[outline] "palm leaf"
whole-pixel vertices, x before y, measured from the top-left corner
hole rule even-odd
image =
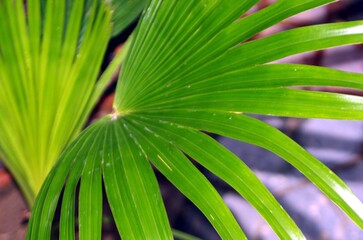
[[[168,142],[163,139],[158,138],[155,132],[146,127],[132,126],[128,123],[124,123],[134,135],[136,132],[135,138],[140,147],[140,150],[144,153],[157,168],[161,172],[186,196],[200,209],[209,220],[223,238],[246,238],[243,234],[236,221],[217,192],[211,184],[187,158],[176,148]]]
[[[111,209],[115,212],[115,208],[119,208],[120,204],[124,211],[117,225],[122,236],[126,238],[141,239],[170,239],[172,234],[168,226],[168,222],[156,179],[150,165],[145,157],[139,153],[139,149],[130,139],[130,134],[121,123],[117,121],[112,121],[108,131],[109,135],[107,137],[110,142],[106,148],[109,148],[110,152],[104,151],[103,162],[104,160],[104,177],[107,195],[113,195],[115,190],[114,184],[119,187],[118,191],[122,199],[110,198]],[[121,145],[126,149],[121,152]],[[130,228],[123,228],[126,224]],[[136,231],[133,226],[137,226]]]
[[[62,155],[57,164],[62,170],[54,168],[45,182],[35,204],[27,235],[27,239],[49,239],[52,220],[64,182],[68,177],[69,181],[66,188],[66,192],[63,196],[62,217],[69,216],[72,223],[75,217],[64,212],[70,208],[74,210],[74,186],[80,179],[81,185],[79,201],[80,206],[79,215],[79,235],[81,239],[100,238],[102,197],[101,172],[102,174],[108,199],[117,225],[121,235],[127,239],[171,239],[171,232],[155,177],[149,164],[142,154],[140,155],[137,146],[129,137],[128,130],[123,127],[122,122],[111,120],[109,116],[89,128],[77,138],[76,143],[71,145]],[[66,219],[61,218],[61,226],[60,237],[66,239],[75,239],[75,233],[71,226],[66,223]],[[120,152],[120,146],[127,146],[127,151]],[[49,214],[44,214],[45,210]]]
[[[185,142],[189,141],[191,134],[185,131],[185,127],[190,127],[197,130],[202,130],[222,135],[262,147],[280,156],[296,168],[318,187],[339,206],[362,228],[363,226],[363,205],[354,195],[342,180],[324,165],[287,136],[275,128],[254,118],[245,115],[233,113],[218,113],[206,111],[191,111],[187,114],[182,111],[161,111],[163,112],[147,113],[142,115],[141,120],[144,122],[159,122],[159,129],[163,129],[168,134],[173,137],[173,141]]]
[[[1,109],[1,118],[0,123],[3,154],[5,163],[15,175],[31,206],[44,179],[63,148],[78,133],[85,121],[79,122],[73,120],[86,118],[81,114],[90,114],[77,110],[84,108],[91,94],[96,81],[101,62],[111,29],[110,22],[110,14],[105,3],[98,8],[93,5],[89,19],[85,25],[85,33],[82,43],[78,46],[80,19],[83,4],[75,3],[71,15],[72,22],[65,26],[65,6],[64,1],[54,1],[46,5],[44,12],[44,21],[41,25],[40,7],[39,1],[31,0],[27,5],[29,14],[26,19],[25,15],[23,1],[7,1],[1,1],[1,9],[0,14],[2,35],[7,36],[0,41],[1,56],[0,65],[2,91],[0,95]],[[29,35],[26,29],[26,22],[29,22]],[[18,171],[26,171],[26,174],[17,174]],[[102,38],[98,37],[102,31]]]
[[[319,25],[290,30],[259,40],[246,41],[260,31],[294,14],[331,2],[327,0],[315,1],[300,1],[282,0],[250,16],[239,18],[257,1],[211,0],[173,1],[151,0],[142,15],[120,76],[116,92],[113,114],[92,125],[68,148],[52,171],[39,196],[31,221],[27,239],[35,239],[49,230],[44,221],[51,221],[55,206],[64,185],[65,193],[62,202],[62,216],[68,207],[74,215],[74,185],[80,179],[85,179],[87,188],[91,182],[91,177],[83,169],[90,169],[95,176],[95,184],[99,186],[99,174],[103,175],[103,180],[116,224],[123,239],[171,239],[171,233],[154,175],[150,167],[150,162],[200,209],[223,239],[245,239],[244,234],[214,188],[186,157],[191,157],[230,185],[256,208],[281,238],[305,239],[300,230],[272,195],[249,168],[238,158],[202,131],[220,134],[262,147],[280,156],[300,171],[347,214],[359,227],[363,229],[363,206],[344,182],[324,165],[296,143],[275,128],[242,113],[253,113],[283,116],[331,118],[362,120],[362,97],[331,93],[317,92],[290,88],[300,86],[335,86],[362,89],[362,75],[309,66],[267,63],[290,55],[343,45],[363,43],[363,21]],[[79,203],[92,206],[93,201],[85,200],[88,193],[84,191]],[[72,226],[61,222],[68,233],[75,235]],[[100,191],[95,189],[95,203],[99,204]],[[82,231],[86,231],[98,224],[89,222]],[[92,158],[79,157],[79,153],[85,156],[92,153],[98,157]],[[103,166],[100,174],[98,169],[99,163]],[[87,148],[86,153],[80,146]],[[86,167],[95,165],[94,169]],[[146,210],[141,214],[141,208]]]
[[[123,31],[126,27],[133,22],[135,18],[139,15],[145,6],[146,4],[147,0],[111,0],[111,4],[113,11],[113,27],[112,36],[114,36],[118,34]]]
[[[281,116],[320,118],[347,119],[351,119],[362,120],[363,101],[362,97],[340,94],[318,92],[283,88],[262,88],[260,89],[240,89],[203,93],[182,97],[177,97],[171,100],[151,103],[140,110],[176,109],[204,110],[231,112],[238,112],[251,113]],[[318,101],[319,105],[316,104]]]
[[[134,21],[135,19],[141,12],[145,6],[147,1],[145,0],[110,0],[110,7],[113,13],[112,18],[113,25],[112,36],[115,36],[120,33]],[[65,22],[66,26],[68,22],[72,22],[71,16],[79,18],[80,17],[83,19],[81,25],[81,32],[84,32],[84,28],[87,21],[89,11],[91,10],[94,0],[88,0],[80,1],[76,2],[71,0],[67,0],[63,3],[64,10]],[[40,10],[41,18],[44,19],[45,11],[47,4],[47,0],[38,0],[36,4],[40,4]],[[72,13],[73,10],[76,4],[83,7],[82,13],[75,16]],[[96,0],[96,3],[101,4],[102,0]],[[61,10],[59,13],[62,14]],[[85,2],[85,4],[82,3]]]
[[[206,74],[210,75],[250,66],[267,63],[279,59],[296,54],[350,44],[357,44],[362,42],[362,37],[363,31],[362,27],[363,21],[353,21],[350,22],[327,24],[303,27],[285,31],[265,38],[252,41],[242,44],[231,49],[226,52],[221,56],[194,71],[184,77],[191,79],[195,76],[202,79]]]
[[[175,97],[189,96],[201,92],[217,92],[223,90],[245,89],[245,90],[269,88],[290,87],[332,86],[348,88],[354,88],[363,90],[363,84],[361,79],[362,74],[347,72],[321,67],[297,64],[267,64],[265,65],[260,65],[227,72],[222,75],[213,76],[196,81],[195,80],[191,86],[189,81],[185,81],[174,84],[168,87],[168,94],[171,94]],[[165,98],[167,94],[162,93],[158,96]],[[186,91],[180,91],[184,88]],[[224,84],[228,81],[228,85]]]
[[[5,164],[15,177],[25,195],[29,205],[33,204],[35,197],[48,173],[61,152],[79,133],[111,78],[124,59],[129,43],[122,50],[97,81],[107,44],[110,39],[112,31],[120,31],[135,17],[143,1],[128,1],[111,6],[103,1],[88,0],[84,1],[66,1],[58,0],[54,1],[32,0],[27,1],[15,0],[5,0],[0,2],[0,31],[2,36],[0,40],[0,77],[1,81],[0,94],[0,154]],[[115,22],[120,20],[112,19],[111,11],[115,8],[121,8],[127,6],[133,9],[135,4],[139,6],[132,14],[122,13],[127,22]],[[114,21],[115,27],[111,28]]]
[[[232,186],[237,191],[259,211],[265,218],[278,235],[282,238],[291,238],[293,237],[304,238],[297,227],[280,205],[249,168],[235,156],[211,138],[200,132],[185,128],[181,125],[175,125],[171,122],[166,122],[160,119],[157,121],[148,121],[143,118],[133,122],[139,125],[138,128],[143,129],[145,133],[149,132],[147,138],[153,142],[158,141],[152,135],[160,134],[160,136],[182,150],[186,154],[190,156],[209,170]],[[231,239],[240,238],[237,236],[230,236]],[[192,172],[185,171],[188,175],[192,175]],[[228,236],[221,235],[222,237],[228,239]],[[168,126],[172,129],[170,132]],[[205,195],[204,191],[202,194]]]

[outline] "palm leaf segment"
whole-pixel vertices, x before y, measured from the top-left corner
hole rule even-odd
[[[202,211],[223,239],[241,239],[246,238],[236,221],[211,184],[185,156],[191,157],[230,185],[255,207],[282,239],[304,239],[302,233],[276,200],[248,167],[234,155],[200,130],[216,133],[263,147],[280,156],[299,170],[346,213],[356,224],[363,228],[363,205],[343,182],[323,164],[278,130],[256,119],[241,113],[273,114],[279,116],[291,116],[362,120],[363,98],[339,94],[299,90],[289,87],[329,85],[362,89],[362,75],[303,65],[264,64],[289,55],[342,45],[362,43],[363,21],[321,25],[285,31],[263,39],[242,43],[260,31],[294,14],[331,2],[330,0],[281,0],[259,12],[241,19],[237,19],[258,1],[254,0],[238,1],[233,0],[173,1],[152,0],[145,10],[118,82],[114,114],[103,119],[86,130],[62,156],[43,187],[33,212],[27,239],[46,239],[49,235],[56,204],[65,182],[60,227],[61,236],[65,239],[74,239],[76,185],[80,182],[79,209],[80,238],[88,240],[92,233],[94,238],[100,238],[102,201],[102,180],[119,232],[123,239],[172,239],[171,233],[157,183],[149,162],[161,172]]]

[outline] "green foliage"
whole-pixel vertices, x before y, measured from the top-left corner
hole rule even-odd
[[[245,164],[233,154],[207,135],[204,131],[219,134],[262,147],[280,156],[301,172],[350,217],[359,227],[363,228],[363,205],[340,178],[291,139],[276,129],[243,113],[252,113],[285,116],[362,120],[363,98],[340,94],[301,90],[291,87],[302,86],[336,86],[362,89],[362,75],[316,67],[290,64],[265,64],[290,55],[332,47],[363,42],[363,21],[319,25],[290,30],[259,40],[244,42],[259,32],[286,18],[306,10],[332,2],[332,0],[281,0],[259,12],[240,19],[243,14],[258,1],[254,0],[239,1],[231,0],[151,0],[146,8],[138,26],[119,79],[114,105],[115,112],[91,125],[64,151],[43,185],[34,207],[27,235],[27,239],[49,239],[57,203],[61,201],[60,239],[75,239],[75,221],[79,215],[79,239],[99,239],[101,231],[102,199],[102,182],[118,229],[122,239],[172,239],[172,233],[151,163],[200,209],[223,239],[246,239],[245,235],[213,186],[186,157],[191,157],[230,185],[257,209],[281,239],[305,239],[297,226],[268,190]],[[76,197],[76,186],[80,184],[80,195]],[[75,212],[75,202],[79,201],[79,212]]]
[[[29,205],[32,206],[36,196],[47,175],[61,152],[79,133],[85,123],[107,84],[125,56],[125,51],[121,52],[110,65],[100,78],[99,76],[101,64],[112,32],[120,32],[135,16],[144,0],[113,4],[109,5],[104,1],[70,1],[56,0],[52,1],[36,0],[30,0],[25,3],[21,0],[0,0],[0,7],[0,154],[1,158],[14,176],[25,195]],[[135,3],[139,5],[132,13],[122,15],[128,22],[115,23],[116,17],[110,13],[126,5],[132,8]]]
[[[138,16],[145,6],[147,0],[111,0],[112,9],[113,27],[112,36],[114,36],[120,33],[121,32]]]

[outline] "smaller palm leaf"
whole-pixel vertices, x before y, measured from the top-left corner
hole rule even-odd
[[[0,156],[17,181],[31,207],[39,190],[51,168],[63,149],[78,135],[109,80],[120,64],[124,57],[125,53],[120,53],[99,79],[99,74],[102,62],[111,33],[115,34],[123,30],[135,17],[145,2],[144,0],[120,2],[107,4],[103,1],[68,1],[58,0],[54,1],[36,0],[23,1],[19,0],[2,0],[0,4],[0,29],[1,33],[0,46]],[[124,12],[113,16],[110,11],[125,7],[134,10],[128,14]],[[125,19],[121,24],[117,22],[121,16]]]
[[[248,167],[237,157],[205,133],[205,131],[233,138],[262,147],[280,156],[300,171],[347,214],[359,227],[363,229],[363,205],[340,178],[291,139],[273,127],[245,114],[252,113],[285,116],[348,119],[362,120],[363,98],[348,95],[301,90],[290,87],[301,86],[338,86],[362,89],[362,75],[338,71],[320,67],[288,64],[265,64],[290,55],[337,46],[362,43],[363,21],[319,25],[290,30],[262,39],[245,42],[257,33],[286,18],[303,11],[332,2],[328,0],[313,1],[281,0],[257,13],[238,19],[244,13],[258,1],[213,0],[173,1],[151,0],[144,12],[119,79],[114,106],[115,112],[91,126],[65,151],[43,186],[33,212],[28,233],[28,239],[48,239],[55,210],[61,192],[65,183],[65,193],[62,198],[61,235],[64,239],[74,239],[76,185],[80,182],[79,209],[80,239],[100,239],[102,199],[102,180],[120,236],[124,239],[171,239],[172,235],[151,163],[200,209],[223,239],[246,239],[245,235],[213,186],[186,157],[191,157],[231,186],[257,209],[281,239],[304,239],[303,234],[273,196]]]
[[[88,14],[83,13],[84,5],[80,2],[75,2],[69,14],[69,19],[65,18],[66,5],[64,1],[55,1],[40,8],[40,1],[31,0],[27,2],[27,17],[25,17],[25,7],[22,1],[14,1],[6,0],[0,2],[0,12],[2,36],[0,46],[1,60],[1,91],[0,95],[1,109],[0,125],[1,131],[1,156],[10,170],[15,176],[25,194],[31,206],[46,176],[66,144],[75,137],[80,130],[90,112],[89,101],[91,97],[105,49],[111,30],[109,11],[104,4],[99,8],[91,7]],[[84,32],[79,32],[82,27]],[[102,33],[102,38],[97,37]]]

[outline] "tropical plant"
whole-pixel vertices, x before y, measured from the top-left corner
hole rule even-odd
[[[295,14],[334,1],[330,0],[281,0],[254,14],[239,18],[259,0],[187,0],[151,0],[144,11],[119,78],[114,105],[114,113],[99,120],[86,129],[62,154],[41,189],[32,212],[27,239],[49,239],[56,206],[61,203],[59,235],[61,239],[75,239],[75,224],[78,219],[80,239],[100,239],[102,223],[103,185],[119,232],[123,239],[172,239],[172,234],[156,178],[151,165],[155,166],[173,184],[200,209],[223,239],[242,239],[246,238],[237,222],[213,186],[191,162],[189,156],[226,182],[258,210],[281,239],[304,239],[303,235],[295,223],[251,170],[238,158],[205,133],[210,132],[233,138],[265,148],[283,158],[301,172],[349,216],[359,227],[363,228],[363,205],[339,177],[295,142],[275,128],[248,115],[249,113],[312,118],[363,119],[363,97],[297,89],[296,86],[335,86],[362,89],[362,75],[318,67],[293,64],[266,64],[273,61],[290,55],[343,45],[363,43],[363,21],[317,25],[290,30],[257,40],[247,41],[259,32]],[[78,215],[75,210],[77,200],[78,204]]]
[[[98,78],[102,61],[110,38],[123,30],[137,15],[143,8],[145,0],[131,1],[112,1],[110,6],[103,1],[84,1],[58,0],[54,1],[34,0],[25,1],[0,0],[0,7],[0,148],[0,156],[17,181],[31,207],[39,190],[52,166],[66,145],[77,136],[85,123],[111,77],[119,66],[125,55],[125,51],[120,52],[100,78]],[[112,9],[117,14],[111,15]]]

